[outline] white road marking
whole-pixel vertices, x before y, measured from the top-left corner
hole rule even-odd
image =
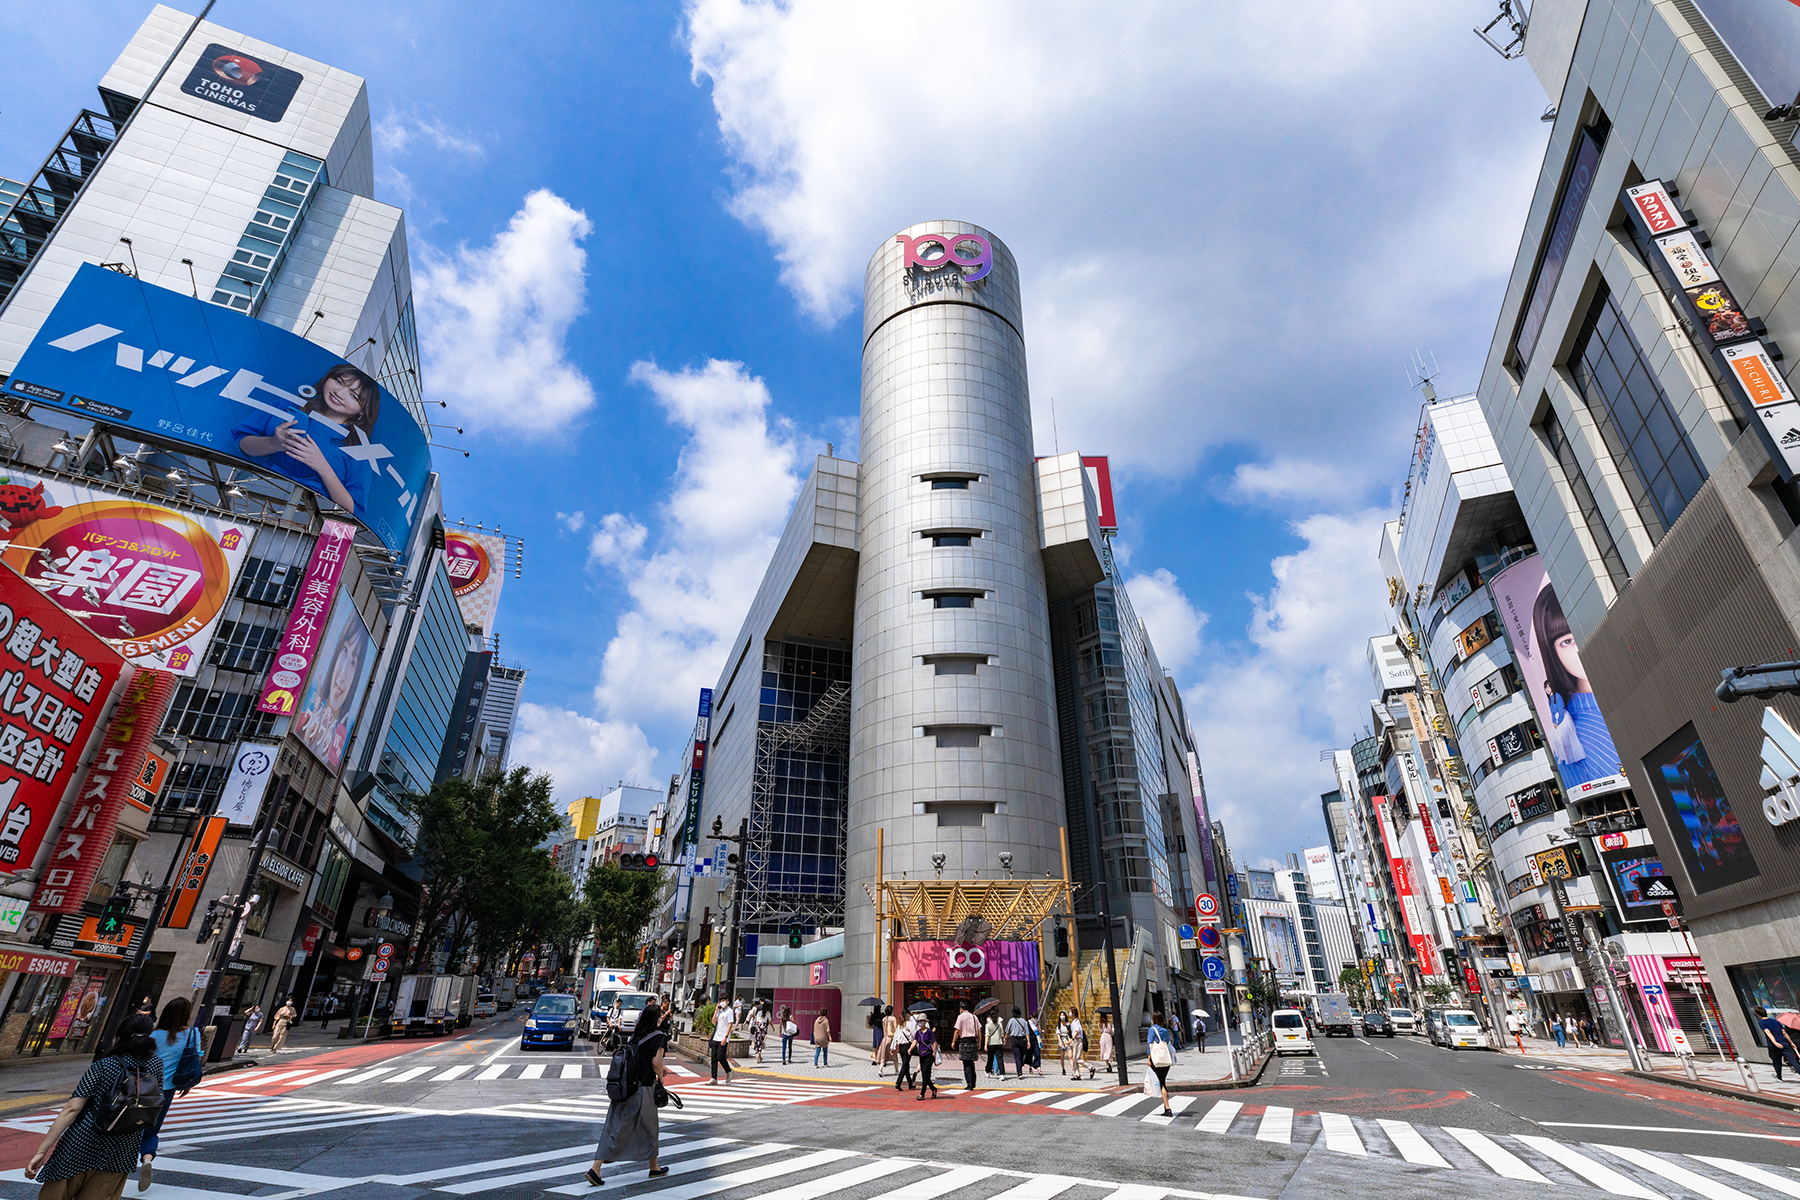
[[[487,1056],[482,1065],[491,1064],[503,1056],[515,1052],[523,1053],[521,1038],[516,1037],[503,1040],[500,1048]]]
[[[1515,1135],[1518,1141],[1534,1149],[1578,1175],[1594,1186],[1615,1195],[1637,1197],[1641,1200],[1664,1200],[1660,1195],[1598,1161],[1589,1158],[1568,1144],[1533,1135]]]
[[[1548,1184],[1548,1180],[1527,1164],[1480,1132],[1467,1128],[1445,1127],[1443,1131],[1453,1137],[1497,1174],[1510,1179],[1528,1182]]]
[[[1009,1103],[1028,1105],[1037,1103],[1045,1099],[1060,1095],[1058,1092],[1031,1092],[1010,1098]]]
[[[1330,1151],[1364,1156],[1367,1152],[1349,1117],[1344,1114],[1321,1112],[1320,1117],[1326,1142],[1326,1148]]]
[[[1243,1106],[1242,1102],[1232,1101],[1218,1101],[1208,1112],[1197,1127],[1197,1131],[1222,1134],[1228,1132],[1232,1122]]]
[[[1291,1142],[1293,1110],[1286,1106],[1266,1106],[1255,1140],[1283,1144],[1287,1144]]]
[[[486,1081],[500,1078],[509,1069],[509,1064],[500,1064],[488,1066],[472,1078],[476,1081]]]
[[[1660,1175],[1708,1200],[1753,1200],[1747,1194],[1720,1182],[1702,1176],[1677,1164],[1665,1160],[1648,1152],[1631,1148],[1597,1144],[1599,1148],[1636,1165]]]
[[[953,1169],[941,1175],[914,1183],[889,1192],[866,1198],[866,1200],[934,1200],[938,1197],[989,1177],[998,1172],[992,1168],[963,1166]]]
[[[1800,1135],[1775,1135],[1677,1127],[1652,1127],[1560,1122],[1535,1122],[1548,1127],[1556,1127],[1678,1133],[1708,1136],[1743,1137],[1794,1142],[1800,1142]]]
[[[386,1082],[391,1083],[407,1082],[426,1074],[434,1068],[427,1066],[422,1066],[405,1070],[389,1078]]]
[[[1149,1099],[1140,1091],[1135,1091],[1125,1096],[1114,1100],[1094,1111],[1095,1115],[1108,1116],[1115,1116]]]
[[[815,1200],[833,1193],[850,1189],[918,1165],[913,1159],[882,1159],[803,1183],[761,1194],[756,1200]],[[1048,1192],[1040,1197],[1032,1197],[1027,1200],[1046,1200],[1056,1192]],[[996,1197],[989,1200],[1000,1200]]]
[[[261,1184],[330,1190],[343,1186],[343,1178],[235,1164],[215,1163],[175,1158],[158,1154],[155,1160],[157,1170],[239,1180]]]
[[[340,1086],[364,1083],[396,1069],[390,1066],[378,1068],[337,1080],[335,1086]]]
[[[1689,1155],[1697,1160],[1722,1170],[1756,1182],[1781,1194],[1792,1197],[1800,1197],[1800,1189],[1789,1179],[1752,1165],[1716,1157]]]
[[[473,1069],[474,1063],[452,1067],[433,1077],[431,1082],[448,1081],[453,1080]]]
[[[1424,1165],[1448,1169],[1450,1165],[1439,1153],[1413,1126],[1405,1122],[1380,1118],[1377,1123],[1387,1135],[1405,1161],[1417,1165]]]
[[[594,1148],[592,1141],[556,1150],[460,1165],[456,1167],[435,1169],[406,1175],[382,1175],[371,1177],[369,1182],[402,1185],[479,1173],[485,1171],[546,1162],[591,1154]]]
[[[522,1079],[533,1080],[542,1078],[547,1064],[538,1063],[525,1066],[518,1078]]]
[[[1052,1103],[1047,1107],[1063,1110],[1073,1110],[1104,1098],[1105,1094],[1099,1092],[1074,1096],[1067,1099]]]
[[[713,1167],[750,1158],[795,1149],[790,1145],[778,1143],[748,1146],[742,1149],[669,1164],[670,1176],[679,1175],[708,1170]],[[593,1193],[592,1187],[584,1180],[577,1184],[548,1190],[553,1194],[574,1195],[589,1195]]]
[[[561,1070],[561,1078],[566,1079],[580,1079],[582,1076],[582,1067],[578,1064],[564,1064]]]
[[[969,1098],[976,1099],[993,1099],[1014,1094],[1014,1090],[985,1090],[976,1093]]]

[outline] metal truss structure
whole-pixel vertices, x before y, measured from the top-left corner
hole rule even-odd
[[[837,755],[847,774],[849,747],[850,685],[843,682],[833,684],[812,706],[805,720],[787,723],[759,722],[741,920],[744,929],[802,926],[841,928],[845,922],[844,874],[846,853],[845,820],[839,819],[836,848],[837,886],[828,892],[798,892],[777,890],[772,881],[771,856],[777,852],[774,825],[777,796],[777,760],[799,756]],[[843,784],[847,804],[847,779]]]

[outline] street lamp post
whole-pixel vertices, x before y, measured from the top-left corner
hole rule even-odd
[[[725,982],[724,999],[734,999],[740,951],[741,924],[748,835],[748,817],[741,819],[737,836],[723,835],[722,817],[715,817],[711,832],[715,839],[735,844],[738,852],[730,856],[731,868],[736,876],[732,902],[729,961],[726,965],[727,974]]]

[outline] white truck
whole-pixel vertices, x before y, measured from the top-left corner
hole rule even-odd
[[[1348,997],[1341,993],[1323,993],[1317,997],[1317,1025],[1325,1036],[1342,1035],[1348,1037],[1356,1037],[1356,1018]]]
[[[512,977],[507,977],[496,980],[493,993],[498,1011],[504,1011],[512,1009],[516,1005],[517,991],[516,982]]]
[[[464,981],[459,976],[421,974],[403,976],[395,991],[393,1011],[390,1020],[390,1036],[443,1036],[453,1032],[459,1019]]]

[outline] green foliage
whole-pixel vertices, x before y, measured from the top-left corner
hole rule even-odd
[[[476,927],[488,931],[483,937],[506,938],[506,922],[517,919],[521,903],[548,907],[546,912],[535,912],[527,924],[555,920],[560,907],[547,877],[548,857],[538,846],[565,823],[551,800],[552,778],[522,765],[505,774],[495,772],[476,780],[449,777],[407,805],[419,824],[414,854],[422,872],[422,897],[414,932],[409,970],[418,971],[448,935],[451,963],[460,960]]]
[[[696,1011],[694,1022],[695,1031],[705,1036],[710,1037],[715,1027],[716,1013],[716,1003],[708,1002]]]
[[[1433,983],[1425,986],[1423,990],[1426,997],[1433,1005],[1440,1006],[1448,1002],[1453,994],[1454,990],[1451,986],[1443,983]]]
[[[584,909],[595,931],[596,963],[604,956],[604,965],[622,968],[635,967],[638,963],[638,940],[654,911],[660,886],[661,871],[624,871],[616,863],[606,862],[590,869],[583,890]]]

